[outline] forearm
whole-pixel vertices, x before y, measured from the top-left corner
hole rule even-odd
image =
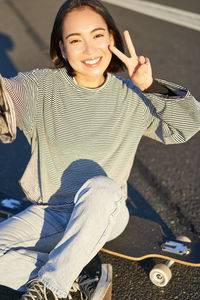
[[[3,79],[0,74],[0,140],[4,143],[11,143],[16,137],[16,120],[14,106],[11,98],[5,87],[3,81]]]
[[[163,80],[158,80],[159,84],[165,87],[170,91],[165,93],[163,88],[163,93],[159,92],[159,86],[151,92],[145,93],[145,96],[149,99],[152,104],[150,116],[148,119],[147,128],[145,135],[152,138],[160,141],[166,144],[177,143],[185,142],[191,138],[195,134],[200,130],[200,104],[190,93],[186,88],[177,85]]]

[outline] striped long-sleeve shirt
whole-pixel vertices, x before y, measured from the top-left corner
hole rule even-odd
[[[31,146],[32,155],[21,181],[21,185],[27,196],[31,201],[40,204],[61,206],[65,205],[70,210],[73,206],[73,200],[76,192],[87,179],[99,175],[106,175],[116,181],[122,188],[126,198],[126,185],[133,164],[135,153],[142,136],[145,135],[166,144],[185,142],[200,129],[200,105],[186,89],[177,85],[164,81],[159,81],[174,92],[176,96],[170,97],[159,94],[150,93],[145,95],[137,88],[133,84],[131,80],[127,80],[108,74],[106,81],[101,87],[94,89],[85,88],[77,85],[73,79],[67,75],[67,71],[63,68],[56,70],[48,69],[36,70],[26,73],[19,73],[14,79],[2,79],[2,92],[4,101],[11,102],[14,107],[17,126],[23,131]]]

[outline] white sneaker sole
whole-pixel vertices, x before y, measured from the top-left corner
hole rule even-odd
[[[110,264],[102,264],[101,267],[101,277],[93,295],[92,294],[91,300],[111,300],[112,296],[112,265]]]

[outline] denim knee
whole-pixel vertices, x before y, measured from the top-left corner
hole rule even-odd
[[[108,177],[104,176],[96,176],[86,181],[84,185],[80,188],[75,197],[75,204],[80,202],[81,200],[85,200],[85,201],[89,200],[89,206],[93,202],[94,202],[96,209],[101,209],[99,208],[103,207],[105,212],[106,207],[107,207],[112,204],[112,205],[121,202],[123,199],[123,195],[121,189],[117,183],[115,181]]]

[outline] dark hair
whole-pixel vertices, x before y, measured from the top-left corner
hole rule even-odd
[[[50,50],[50,55],[56,69],[64,67],[68,70],[67,71],[70,76],[74,76],[74,71],[67,60],[64,59],[60,51],[59,42],[62,41],[62,32],[63,22],[65,17],[67,13],[71,12],[73,9],[85,6],[89,6],[96,12],[103,17],[108,27],[109,32],[113,34],[115,45],[118,49],[124,53],[124,46],[122,38],[120,33],[116,26],[114,21],[112,17],[108,11],[99,0],[67,0],[60,8],[56,16],[53,28],[51,35]],[[117,56],[113,55],[111,61],[106,71],[114,73],[124,69],[124,65],[120,59]]]

